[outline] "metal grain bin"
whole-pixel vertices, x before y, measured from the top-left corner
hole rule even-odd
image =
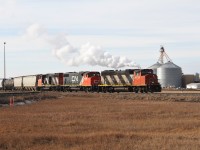
[[[154,74],[157,74],[157,67],[158,69],[161,65],[162,67],[162,64],[158,62],[153,65],[147,68],[148,69],[152,69]]]
[[[178,66],[171,62],[168,62],[164,64],[157,69],[157,72],[158,80],[160,83],[162,87],[172,87],[176,88],[181,87],[182,83],[182,69]]]

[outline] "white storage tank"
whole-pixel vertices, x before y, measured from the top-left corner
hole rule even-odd
[[[169,61],[169,62],[166,63],[159,67],[157,70],[158,81],[159,81],[162,87],[172,87],[176,88],[181,87],[182,83],[182,69],[178,66],[174,64],[175,63]]]
[[[157,74],[157,68],[159,68],[162,64],[158,62],[153,65],[149,67],[148,68],[148,69],[152,69],[154,74]]]
[[[200,89],[200,83],[189,83],[191,84],[187,84],[186,88],[189,89]]]

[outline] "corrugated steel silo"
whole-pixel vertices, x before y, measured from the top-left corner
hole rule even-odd
[[[162,64],[158,62],[153,65],[149,67],[148,68],[148,69],[152,69],[154,74],[157,74],[157,68],[159,68]]]
[[[171,63],[170,61],[166,63],[161,66],[157,69],[157,73],[158,79],[162,87],[173,87],[178,88],[176,87],[181,87],[182,83],[182,71],[181,67],[180,67],[176,65],[172,62]]]

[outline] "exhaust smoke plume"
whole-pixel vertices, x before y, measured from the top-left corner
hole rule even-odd
[[[113,68],[117,69],[118,68],[126,67],[126,66],[130,67],[139,68],[139,65],[138,65],[134,62],[126,57],[118,56],[114,56],[107,52],[102,49],[101,47],[92,45],[91,43],[87,43],[78,48],[73,47],[68,41],[66,37],[67,36],[62,34],[53,37],[49,35],[45,29],[37,24],[34,24],[27,29],[27,35],[33,37],[37,37],[45,39],[48,43],[54,46],[54,48],[52,52],[54,56],[55,56],[61,61],[67,65],[72,66],[89,65],[94,66],[98,65],[99,66]]]

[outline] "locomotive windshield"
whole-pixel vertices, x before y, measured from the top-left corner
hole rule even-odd
[[[145,75],[149,74],[153,74],[153,70],[151,69],[143,69],[145,70],[141,70],[141,74],[142,76]]]
[[[98,72],[89,72],[88,75],[88,77],[99,76],[100,76],[100,73]]]

